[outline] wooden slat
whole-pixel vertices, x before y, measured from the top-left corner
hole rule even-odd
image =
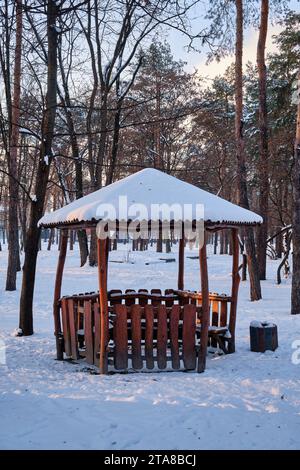
[[[168,299],[166,299],[165,304],[168,307],[172,307],[173,304],[174,306],[174,296]],[[165,295],[167,296],[172,294],[172,296],[174,291],[171,289],[166,289],[165,291]]]
[[[218,326],[219,324],[219,302],[217,301],[212,301],[212,326]]]
[[[165,369],[167,364],[166,355],[167,357],[167,313],[165,305],[159,305],[157,311],[158,324],[157,325],[157,361],[159,369]]]
[[[92,364],[94,364],[94,342],[93,333],[92,302],[90,301],[84,301],[84,336],[86,352],[86,359],[87,363]]]
[[[100,364],[100,355],[99,357],[100,349],[100,331],[101,327],[100,322],[100,311],[99,302],[94,302],[93,306],[94,318],[94,363],[98,368]]]
[[[172,368],[176,370],[180,368],[179,347],[178,337],[179,321],[179,316],[180,306],[178,305],[173,305],[172,309],[171,310],[169,318],[170,332],[171,353],[172,361]]]
[[[185,305],[189,304],[191,299],[193,298],[189,296],[179,296],[179,304],[183,306],[184,305]]]
[[[114,289],[116,290],[111,290],[108,294],[109,301],[110,305],[115,305],[119,303],[120,303],[120,302],[119,298],[115,299],[113,295],[112,297],[111,294],[115,294],[122,295],[122,291],[120,290]]]
[[[156,306],[160,305],[161,301],[160,299],[156,299],[152,297],[151,304],[155,306]],[[161,290],[159,289],[151,289],[151,294],[156,294],[161,296]]]
[[[223,327],[227,325],[227,306],[228,304],[225,300],[221,301],[221,306],[220,311],[221,309],[220,316],[220,326]]]
[[[77,327],[76,325],[77,330],[83,330],[84,328],[84,302],[80,301],[82,302],[75,302],[74,304],[76,321]],[[82,349],[84,345],[84,336],[82,335],[78,335],[78,340],[79,348]]]
[[[183,235],[182,233],[182,238],[180,238],[179,242],[178,261],[178,290],[183,290],[184,288],[184,256],[185,240]]]
[[[154,320],[154,316],[153,307],[150,305],[146,305],[144,309],[146,322],[145,341],[145,349],[146,363],[146,367],[149,369],[153,369],[154,365],[153,350],[153,334]]]
[[[134,369],[141,369],[143,366],[141,351],[141,305],[132,305],[130,309],[131,322],[132,342],[132,365]]]
[[[77,327],[77,322],[76,313],[74,309],[74,301],[72,300],[68,300],[69,321],[70,328],[71,344],[71,355],[72,359],[77,360],[78,358],[78,348]]]
[[[192,305],[186,305],[182,308],[184,309],[183,316],[183,359],[185,368],[190,370],[195,369],[196,365],[196,350],[195,343],[196,321],[196,306]]]
[[[70,357],[71,355],[71,343],[70,330],[68,314],[68,304],[67,300],[63,298],[61,301],[62,315],[63,336],[64,338],[64,348],[66,355],[66,356]]]
[[[146,296],[144,297],[138,297],[138,301],[141,306],[146,306],[148,304],[148,300]],[[146,289],[139,289],[138,293],[143,294],[148,294],[148,290]]]
[[[125,296],[125,304],[126,306],[130,306],[135,304],[135,298],[134,294],[136,294],[136,292],[134,290],[130,289],[126,289],[125,294],[128,293],[128,294],[132,294],[133,295],[129,297]]]
[[[212,306],[212,318],[211,322],[212,326],[216,326],[217,327],[219,323],[219,302],[215,300],[214,300],[211,302]],[[213,347],[217,347],[217,342],[215,338],[211,338],[211,346]]]
[[[118,304],[120,305],[116,305],[114,311],[116,315],[114,322],[114,341],[115,345],[114,354],[114,365],[117,370],[124,369],[128,368],[128,342],[127,319],[127,306]]]

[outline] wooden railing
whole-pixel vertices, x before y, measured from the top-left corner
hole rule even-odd
[[[189,291],[178,291],[169,289],[162,292],[158,289],[133,291],[128,289],[124,292],[117,290],[108,291],[109,315],[109,336],[108,359],[111,366],[118,370],[131,368],[135,369],[152,368],[165,369],[168,365],[173,369],[195,369],[200,340],[201,320],[201,293]],[[100,329],[99,293],[93,292],[64,297],[60,301],[65,356],[74,360],[84,356],[88,364],[99,365]],[[225,295],[212,294],[210,296],[210,337],[209,342],[211,346],[221,346],[226,353],[225,341],[219,340],[220,332],[223,337],[229,323],[230,306],[231,298]]]

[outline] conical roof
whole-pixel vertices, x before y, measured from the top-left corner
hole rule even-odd
[[[192,206],[192,217],[195,221],[199,215],[196,206],[203,205],[204,212],[203,217],[205,222],[214,225],[254,225],[262,223],[262,218],[254,212],[250,211],[186,182],[155,169],[147,168],[133,174],[74,201],[55,211],[46,214],[39,220],[39,226],[47,227],[60,226],[68,224],[90,222],[101,220],[106,208],[114,207],[116,220],[124,219],[124,201],[129,206],[136,207],[141,204],[144,209],[140,217],[144,220],[146,211],[149,215],[154,205],[161,204],[169,205]],[[147,220],[152,220],[150,215]],[[128,220],[133,219],[129,215]],[[120,209],[120,199],[122,203]]]

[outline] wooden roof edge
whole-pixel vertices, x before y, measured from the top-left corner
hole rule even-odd
[[[74,229],[75,230],[94,228],[98,225],[99,220],[94,219],[89,221],[79,221],[61,222],[46,224],[41,224],[40,227],[43,228],[57,228],[63,230],[65,229],[70,230]],[[205,228],[209,231],[216,231],[224,229],[252,226],[254,227],[261,225],[259,222],[238,222],[230,221],[214,222],[209,220],[204,222]],[[170,224],[174,224],[174,221],[170,221]],[[132,221],[128,221],[129,224]],[[151,222],[149,220],[149,225]],[[195,221],[192,222],[195,223]]]

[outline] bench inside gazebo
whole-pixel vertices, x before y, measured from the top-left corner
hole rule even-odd
[[[81,198],[53,212],[46,214],[38,223],[43,228],[56,227],[61,230],[61,240],[55,284],[53,309],[58,360],[83,358],[88,364],[96,365],[103,374],[115,370],[119,371],[148,369],[152,370],[163,369],[204,371],[208,345],[217,346],[225,353],[235,353],[235,333],[239,279],[239,252],[238,231],[240,227],[260,224],[262,220],[260,216],[201,189],[154,169],[145,169]],[[98,227],[105,222],[98,206],[120,208],[120,199],[125,197],[128,204],[141,204],[151,214],[150,205],[203,205],[203,243],[200,243],[199,254],[200,267],[199,292],[184,289],[184,236],[179,239],[178,270],[178,285],[163,291],[157,288],[133,290],[107,290],[108,239],[100,236],[97,240],[99,292],[77,293],[61,297],[61,287],[68,242],[68,230]],[[209,292],[206,246],[206,233],[223,229],[231,230],[233,260],[232,265],[232,286],[230,295]],[[121,229],[119,225],[120,213],[115,209],[116,233]],[[197,215],[193,213],[191,222],[194,228]],[[130,224],[132,220],[128,213],[126,222]],[[160,230],[162,220],[155,220]],[[175,224],[174,220],[169,220],[171,229]],[[147,220],[148,225],[153,221]]]

